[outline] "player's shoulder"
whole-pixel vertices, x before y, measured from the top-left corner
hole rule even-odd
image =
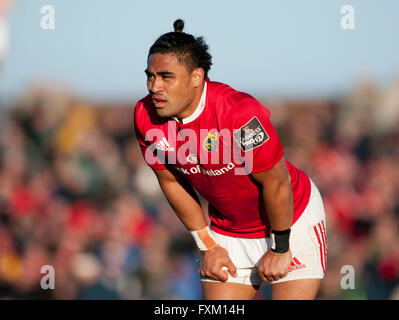
[[[212,97],[214,98],[214,102],[223,106],[230,106],[235,104],[247,98],[248,98],[252,97],[250,95],[244,92],[239,91],[235,89],[229,85],[221,82],[214,81],[210,81],[212,93]]]
[[[250,94],[242,91],[237,90],[228,85],[224,83],[212,81],[212,94],[214,102],[216,105],[219,113],[223,114],[226,119],[232,118],[243,117],[260,113],[268,115],[270,114],[269,110],[265,107],[254,97]]]

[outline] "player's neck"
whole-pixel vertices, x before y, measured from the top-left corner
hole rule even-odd
[[[197,89],[193,99],[191,103],[186,107],[182,113],[176,116],[177,119],[181,122],[182,122],[182,120],[190,117],[196,110],[200,102],[204,88],[205,84],[205,80]]]

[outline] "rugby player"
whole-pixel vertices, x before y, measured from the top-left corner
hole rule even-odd
[[[271,285],[272,299],[315,299],[325,272],[327,256],[325,211],[319,191],[307,174],[286,160],[280,140],[270,120],[270,111],[249,94],[238,91],[223,83],[211,81],[208,76],[212,62],[208,47],[203,38],[183,32],[184,22],[179,19],[174,22],[174,31],[161,35],[150,48],[145,71],[149,94],[137,102],[134,113],[135,132],[146,162],[153,170],[165,196],[179,218],[192,235],[201,252],[201,258],[199,270],[204,299],[253,299],[262,282],[269,281]],[[202,208],[196,191],[209,202],[208,211],[210,226]]]

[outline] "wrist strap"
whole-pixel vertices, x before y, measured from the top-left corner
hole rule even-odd
[[[272,230],[271,233],[271,251],[279,253],[284,253],[288,251],[289,249],[289,239],[291,230],[289,227],[288,229],[281,231],[276,231]]]
[[[214,248],[218,245],[213,237],[210,229],[209,226],[207,226],[199,230],[191,231],[190,231],[199,249],[199,250],[204,251],[210,250]]]

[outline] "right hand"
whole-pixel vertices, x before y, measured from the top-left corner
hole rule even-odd
[[[225,282],[228,278],[228,273],[230,273],[233,277],[237,277],[237,270],[235,266],[231,260],[226,249],[220,246],[216,246],[215,248],[206,251],[202,251],[202,256],[200,265],[199,272],[202,276],[206,276],[215,280],[219,280]]]

